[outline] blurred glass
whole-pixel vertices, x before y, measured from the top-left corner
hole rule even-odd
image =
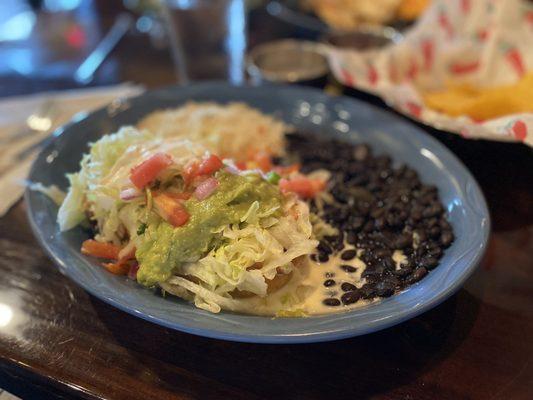
[[[224,79],[236,84],[241,84],[244,80],[244,61],[246,45],[246,17],[244,0],[163,0],[163,15],[169,34],[172,54],[175,65],[177,78],[180,83],[186,83],[192,80],[211,79]]]

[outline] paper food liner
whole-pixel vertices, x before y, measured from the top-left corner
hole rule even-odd
[[[330,66],[336,78],[345,85],[378,95],[392,107],[416,120],[436,128],[457,133],[466,138],[479,138],[503,141],[518,141],[533,146],[533,113],[515,114],[477,122],[466,116],[452,117],[426,107],[416,87],[432,90],[444,87],[445,82],[466,83],[483,87],[512,84],[521,79],[528,71],[533,70],[533,2],[514,0],[434,0],[432,5],[400,43],[376,50],[360,51],[330,47],[328,53]]]

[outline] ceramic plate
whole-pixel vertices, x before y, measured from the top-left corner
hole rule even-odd
[[[30,222],[36,236],[62,272],[95,296],[124,311],[158,324],[189,333],[215,338],[238,341],[272,343],[318,342],[365,334],[405,321],[435,306],[458,290],[477,265],[486,246],[489,230],[489,219],[486,203],[475,180],[458,159],[437,141],[412,125],[385,111],[345,97],[330,97],[317,90],[292,86],[236,87],[223,83],[210,82],[149,92],[138,97],[116,101],[106,108],[87,115],[82,115],[55,133],[55,138],[38,156],[30,173],[30,180],[48,185],[54,184],[64,189],[68,186],[65,173],[77,171],[81,156],[88,150],[88,143],[116,130],[123,125],[134,124],[147,114],[158,109],[178,106],[190,100],[219,102],[242,101],[267,113],[272,114],[299,128],[350,142],[368,142],[378,153],[387,152],[398,162],[406,163],[418,171],[423,181],[437,186],[457,239],[445,253],[440,265],[421,281],[398,294],[363,308],[348,312],[308,318],[284,318],[278,319],[229,313],[211,314],[178,299],[164,298],[124,277],[114,276],[80,253],[80,243],[90,236],[80,228],[60,234],[56,222],[57,206],[40,192],[27,191],[25,195]]]

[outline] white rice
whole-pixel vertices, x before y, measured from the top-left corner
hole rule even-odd
[[[212,152],[224,158],[232,158],[238,161],[246,160],[250,152],[263,151],[273,155],[282,155],[284,150],[284,133],[288,131],[288,127],[282,122],[242,103],[231,103],[224,105],[210,102],[204,103],[198,103],[190,102],[179,108],[156,111],[150,114],[138,123],[139,129],[146,129],[157,135],[177,137],[182,137],[203,145]]]

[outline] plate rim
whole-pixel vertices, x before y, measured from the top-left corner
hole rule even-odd
[[[434,148],[436,148],[457,164],[468,180],[478,201],[475,205],[480,206],[479,214],[482,215],[481,234],[479,247],[460,275],[445,289],[421,304],[377,321],[363,329],[358,329],[358,326],[333,330],[321,329],[320,331],[307,334],[269,333],[264,334],[232,333],[211,328],[197,328],[141,312],[99,292],[84,281],[77,279],[66,273],[67,269],[59,269],[62,274],[96,298],[129,314],[173,330],[210,338],[238,342],[274,344],[312,343],[338,340],[371,333],[388,328],[413,318],[435,307],[458,291],[477,268],[487,248],[491,222],[486,200],[477,181],[460,159],[443,144],[420,128],[404,120],[404,124],[409,125],[415,136],[420,136]],[[324,98],[333,99],[340,99],[345,102],[363,105],[373,112],[380,114],[387,114],[394,119],[402,119],[386,110],[365,102],[345,96],[331,96],[317,89],[305,87],[297,87],[293,85],[271,84],[261,86],[235,85],[222,81],[204,81],[191,83],[187,85],[172,85],[153,90],[149,90],[137,95],[126,97],[127,100],[160,95],[191,88],[201,90],[226,87],[250,90],[266,87],[284,90],[311,92]],[[24,194],[24,201],[26,205],[26,212],[33,234],[50,259],[58,266],[63,266],[64,262],[44,238],[34,218],[34,212],[31,200],[32,190],[27,187]],[[28,175],[28,179],[34,175],[38,163],[54,144],[60,135],[55,134],[34,160]],[[55,131],[62,132],[77,124],[81,120],[71,120]],[[105,106],[88,113],[84,119],[88,118],[108,108]],[[329,314],[342,316],[347,313]]]

